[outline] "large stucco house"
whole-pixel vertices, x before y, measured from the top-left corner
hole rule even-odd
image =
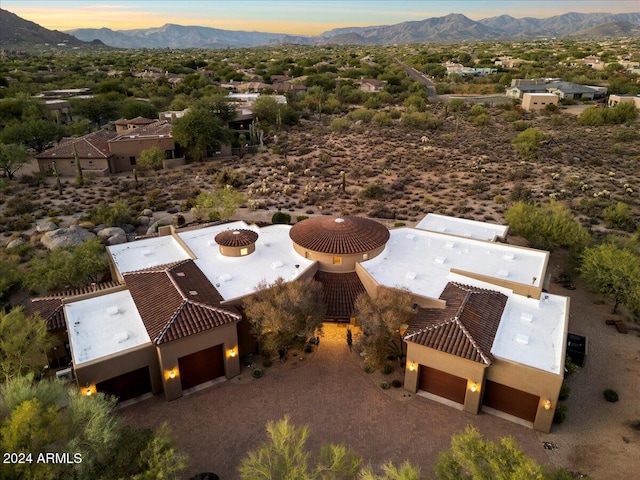
[[[429,214],[414,228],[388,229],[374,220],[352,216],[318,216],[292,225],[274,225],[263,227],[237,222],[179,230],[162,226],[157,236],[108,247],[114,283],[105,288],[59,298],[39,306],[56,307],[57,324],[64,320],[76,379],[83,394],[102,391],[118,395],[121,400],[163,392],[169,401],[193,390],[239,375],[241,357],[256,348],[240,312],[244,298],[253,294],[261,282],[271,283],[280,277],[289,282],[312,277],[322,283],[328,321],[350,321],[358,294],[377,296],[380,287],[405,288],[413,294],[415,316],[405,332],[406,352],[405,389],[470,413],[489,412],[542,431],[550,429],[562,382],[570,299],[544,292],[549,252],[503,244],[508,230],[505,226]]]

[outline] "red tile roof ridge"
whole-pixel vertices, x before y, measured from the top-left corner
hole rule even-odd
[[[503,295],[502,293],[495,290],[490,289],[486,289],[478,287],[472,286],[457,282],[448,282],[451,284],[459,288],[460,289],[470,293],[486,294]]]
[[[182,259],[184,260],[179,260],[165,264],[149,267],[144,268],[124,273],[123,276],[138,274],[155,273],[160,273],[167,272],[176,267],[186,263],[193,260],[191,259]]]

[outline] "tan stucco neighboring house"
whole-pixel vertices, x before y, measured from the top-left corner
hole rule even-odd
[[[619,95],[613,94],[609,96],[608,103],[608,107],[613,107],[619,103],[633,103],[636,107],[636,108],[640,109],[640,96],[624,95]]]
[[[59,143],[35,156],[37,160],[40,172],[51,174],[55,168],[60,176],[74,176],[78,173],[76,161],[79,161],[83,172],[95,174],[99,176],[107,176],[110,172],[110,162],[113,156],[109,148],[109,140],[115,137],[116,133],[105,130],[101,130],[76,138],[63,138]]]
[[[145,150],[152,148],[158,148],[164,152],[166,160],[173,161],[177,164],[184,164],[184,158],[176,154],[176,146],[171,134],[172,124],[166,121],[160,121],[154,120],[147,124],[148,119],[137,120],[133,119],[132,128],[125,130],[108,141],[109,149],[112,155],[111,162],[111,173],[131,171],[135,168],[141,153]]]
[[[558,96],[552,93],[525,93],[522,98],[522,108],[526,111],[534,111],[541,110],[550,105],[558,105],[559,100]]]

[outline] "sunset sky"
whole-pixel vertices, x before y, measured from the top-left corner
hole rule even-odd
[[[314,35],[336,27],[383,25],[446,15],[450,13],[461,13],[475,20],[507,13],[515,17],[545,17],[568,12],[605,12],[616,13],[640,11],[640,2],[636,0],[613,0],[601,1],[579,0],[503,0],[495,1],[485,0],[452,1],[442,0],[345,0],[195,0],[191,1],[141,0],[91,1],[87,0],[59,1],[2,0],[0,7],[47,28],[63,31],[78,28],[92,28],[107,27],[114,30],[158,27],[168,23],[205,26],[231,30],[253,30],[267,32]]]

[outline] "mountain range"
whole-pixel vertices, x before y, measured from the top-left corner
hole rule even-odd
[[[79,45],[83,42],[100,42],[112,47],[125,48],[226,48],[251,47],[289,43],[306,45],[345,44],[375,45],[432,42],[452,42],[482,40],[532,39],[553,37],[590,38],[640,35],[640,12],[615,14],[607,13],[568,13],[546,18],[517,18],[505,15],[475,21],[461,14],[452,14],[390,25],[363,27],[346,27],[329,30],[316,36],[308,36],[249,31],[234,31],[198,26],[186,26],[169,24],[156,28],[120,30],[85,28],[70,30],[65,33],[47,30],[0,8],[0,45],[19,42],[28,42],[30,31],[32,43],[51,43],[70,42],[79,39]],[[52,41],[44,32],[50,32]]]

